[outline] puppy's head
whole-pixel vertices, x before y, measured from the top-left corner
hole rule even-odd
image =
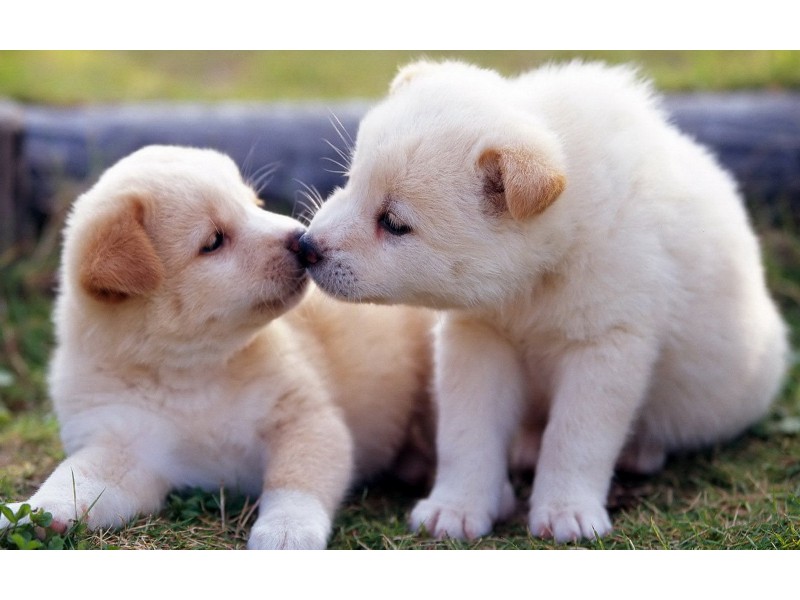
[[[242,179],[232,160],[214,151],[175,147],[151,146],[134,153],[107,170],[95,186],[76,201],[66,227],[62,268],[62,293],[70,296],[78,307],[109,329],[134,329],[145,337],[191,339],[245,332],[281,314],[297,302],[306,283],[305,275],[292,249],[303,227],[292,219],[261,210],[255,193]]]
[[[532,257],[530,237],[565,187],[563,160],[557,139],[524,110],[509,82],[494,72],[459,63],[417,63],[402,70],[392,84],[389,96],[366,115],[360,126],[346,185],[333,194],[315,215],[300,245],[311,276],[325,291],[347,300],[426,305],[439,308],[470,307],[496,302],[548,260],[547,243]]]

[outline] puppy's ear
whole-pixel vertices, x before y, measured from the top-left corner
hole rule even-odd
[[[400,69],[390,85],[389,93],[392,94],[398,90],[405,86],[418,76],[424,73],[429,72],[437,67],[437,63],[425,60],[421,60],[404,66]]]
[[[82,253],[83,259],[80,266],[79,277],[80,283],[87,292],[98,300],[109,303],[117,303],[132,297],[144,295],[156,289],[164,279],[164,268],[144,227],[144,206],[140,200],[135,198],[128,201],[124,208],[105,221],[100,222],[89,234]]]
[[[490,147],[481,153],[478,164],[485,178],[484,189],[487,200],[496,209],[507,210],[515,220],[524,220],[542,212],[553,203],[566,187],[566,179],[561,170],[551,164],[543,155],[526,147]]]

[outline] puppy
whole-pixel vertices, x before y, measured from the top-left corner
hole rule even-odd
[[[260,498],[259,515],[249,537],[248,548],[325,548],[334,512],[350,484],[391,467],[426,401],[430,367],[429,312],[353,305],[330,300],[316,290],[307,291],[307,278],[295,253],[302,226],[292,219],[265,211],[230,159],[214,151],[176,147],[147,147],[120,161],[75,203],[66,227],[55,319],[57,343],[49,374],[50,389],[67,457],[28,502],[53,513],[55,527],[64,528],[71,519],[84,518],[90,528],[120,526],[138,514],[159,511],[169,490],[193,485],[216,491],[222,485]]]
[[[577,63],[543,68],[512,79],[468,64],[419,62],[401,69],[387,97],[366,115],[360,126],[345,187],[332,194],[313,219],[300,244],[312,278],[328,293],[350,301],[410,304],[446,310],[436,336],[435,383],[438,411],[438,470],[432,494],[413,509],[410,525],[440,537],[471,538],[485,534],[513,508],[514,496],[506,474],[512,440],[522,434],[514,455],[536,466],[528,524],[533,535],[564,541],[605,535],[612,529],[605,503],[615,465],[645,474],[659,470],[668,453],[693,449],[733,437],[763,416],[780,385],[787,365],[786,329],[766,288],[759,247],[732,180],[702,148],[671,126],[648,88],[627,68]]]

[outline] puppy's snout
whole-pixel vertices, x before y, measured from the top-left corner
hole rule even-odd
[[[298,257],[302,265],[306,268],[319,262],[324,258],[317,246],[307,234],[303,234],[298,241]]]

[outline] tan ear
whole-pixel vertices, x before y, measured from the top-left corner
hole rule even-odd
[[[508,147],[487,149],[480,155],[478,163],[487,181],[484,187],[489,202],[495,207],[504,207],[515,220],[524,220],[542,212],[553,203],[566,187],[566,178],[560,170],[548,164],[544,158],[528,148],[519,148]]]
[[[98,224],[90,233],[83,250],[79,276],[81,285],[87,292],[98,300],[110,303],[117,303],[132,297],[144,295],[156,289],[164,279],[164,268],[154,249],[151,241],[144,228],[144,209],[141,202],[135,199],[128,202],[127,206],[107,220]]]

